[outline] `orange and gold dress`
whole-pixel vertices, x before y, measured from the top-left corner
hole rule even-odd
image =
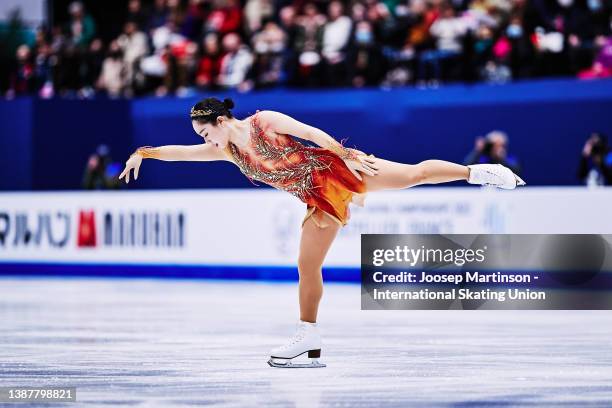
[[[250,118],[251,127],[249,145],[240,148],[230,141],[225,150],[231,159],[252,182],[259,181],[281,190],[289,192],[307,205],[307,212],[302,222],[302,227],[308,218],[312,216],[315,223],[321,228],[328,227],[330,218],[342,226],[346,225],[350,215],[349,202],[363,207],[366,191],[364,182],[355,177],[340,157],[331,151],[323,148],[304,145],[288,135],[277,133],[262,126],[258,118],[259,111]]]

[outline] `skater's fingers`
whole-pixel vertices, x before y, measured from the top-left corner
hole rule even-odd
[[[377,168],[370,163],[364,160],[362,160],[361,163],[361,167],[369,171],[374,171],[379,169]]]
[[[369,168],[363,163],[361,163],[361,164],[358,168],[358,170],[369,175],[374,175],[372,170]]]
[[[134,169],[134,180],[137,180],[139,172],[139,166],[136,166]]]
[[[129,183],[130,177],[130,172],[128,169],[128,172],[126,174],[126,183]]]
[[[125,169],[124,169],[119,177],[121,180],[121,178],[125,178],[126,175],[129,171],[129,166],[126,166]]]
[[[362,180],[362,176],[354,169],[349,167],[350,170],[355,176],[356,177],[360,180]]]
[[[365,166],[361,166],[363,167],[359,170],[361,171],[371,176],[373,176],[377,174],[372,170]]]
[[[365,164],[366,165],[371,168],[378,170],[380,168],[376,165],[375,165],[374,161],[366,161]]]
[[[366,166],[367,169],[373,172],[374,176],[376,174],[378,174],[378,168],[375,168],[371,166]]]

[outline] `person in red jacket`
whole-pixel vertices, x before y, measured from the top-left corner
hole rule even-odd
[[[205,32],[215,31],[224,34],[232,32],[236,32],[240,30],[242,22],[242,10],[238,0],[223,0],[218,3],[222,6],[212,11],[208,16],[205,23]]]
[[[219,42],[219,38],[218,34],[211,32],[204,37],[202,47],[203,49],[202,56],[199,61],[196,76],[196,84],[201,87],[213,88],[217,86],[217,81],[221,67],[223,55]]]

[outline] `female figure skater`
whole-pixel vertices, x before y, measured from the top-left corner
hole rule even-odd
[[[365,194],[374,191],[389,189],[401,189],[423,184],[433,184],[462,180],[472,184],[491,185],[510,190],[526,183],[503,165],[480,164],[466,166],[439,160],[426,160],[415,165],[392,162],[344,146],[322,130],[300,122],[284,114],[273,111],[260,111],[242,120],[233,117],[231,110],[235,103],[230,99],[207,98],[194,105],[190,113],[193,129],[206,143],[195,145],[168,145],[157,147],[148,146],[140,147],[131,155],[119,177],[129,183],[131,169],[137,180],[142,159],[151,158],[166,161],[205,161],[224,160],[234,163],[249,179],[265,183],[294,195],[306,204],[307,211],[303,220],[298,260],[300,317],[296,333],[286,344],[271,351],[270,365],[276,367],[320,367],[325,366],[316,360],[320,355],[322,343],[316,320],[323,289],[322,280],[322,266],[326,255],[340,228],[346,224],[350,214],[348,206],[350,202],[363,206]],[[305,353],[313,360],[308,364],[292,364],[291,360]],[[306,146],[291,136],[315,142],[319,147]]]

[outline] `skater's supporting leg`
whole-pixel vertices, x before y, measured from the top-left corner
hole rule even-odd
[[[313,217],[309,217],[304,224],[302,231],[299,256],[298,260],[300,317],[302,321],[315,323],[316,321],[319,303],[321,299],[323,290],[322,273],[322,266],[325,257],[340,228],[340,225],[330,220],[329,226],[325,228],[318,227],[313,220]]]
[[[372,191],[388,189],[401,189],[423,184],[434,184],[462,180],[467,180],[469,175],[469,168],[466,166],[442,160],[426,160],[415,165],[405,164],[378,158],[376,158],[374,166],[378,167],[378,175],[372,176],[361,173],[366,184],[367,191]]]

